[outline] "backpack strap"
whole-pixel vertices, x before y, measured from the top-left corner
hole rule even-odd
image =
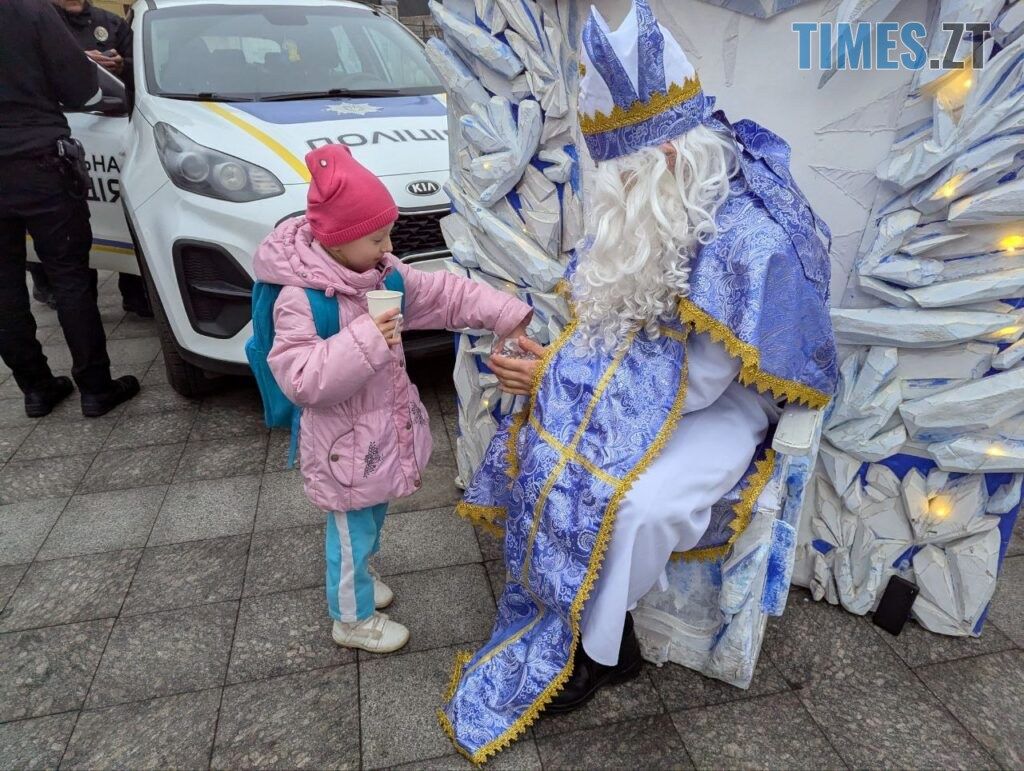
[[[321,338],[326,339],[338,333],[341,329],[338,302],[336,296],[328,297],[325,292],[307,287],[305,292],[311,307],[312,316],[317,333]]]
[[[397,291],[402,293],[401,312],[405,313],[406,306],[405,283],[402,275],[396,268],[388,272],[384,280],[384,287],[392,291]]]

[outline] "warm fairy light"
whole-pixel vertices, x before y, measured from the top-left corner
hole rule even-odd
[[[1024,249],[1024,235],[1015,234],[1013,235],[1007,236],[999,241],[998,245],[1002,250],[1013,251],[1021,249]]]
[[[935,198],[953,198],[960,183],[964,177],[963,173],[957,175],[945,183],[936,191]]]
[[[954,71],[935,82],[935,98],[943,109],[949,111],[956,110],[962,107],[968,93],[974,84],[973,73],[969,62],[965,62],[965,67],[958,71]]]
[[[992,445],[986,449],[985,454],[991,457],[1004,457],[1007,453],[1001,446],[997,445]]]
[[[994,336],[998,337],[1009,338],[1019,335],[1021,331],[1021,325],[1016,325],[1014,326],[1008,326],[995,331]]]
[[[951,506],[948,498],[941,496],[937,496],[931,500],[929,507],[929,512],[932,517],[939,520],[944,519],[950,515],[951,511]]]

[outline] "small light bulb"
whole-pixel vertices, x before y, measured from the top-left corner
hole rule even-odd
[[[929,503],[929,512],[935,519],[942,520],[949,516],[951,512],[951,508],[947,499],[941,496],[938,496]]]
[[[986,449],[985,454],[991,457],[1003,457],[1007,454],[1004,448],[998,445],[992,445]]]
[[[1024,248],[1024,235],[1019,234],[1015,234],[1002,238],[997,245],[1003,250],[1014,251]]]

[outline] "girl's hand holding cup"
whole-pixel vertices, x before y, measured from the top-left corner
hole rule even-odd
[[[390,309],[374,317],[374,321],[378,329],[391,347],[401,343],[401,325],[402,317],[397,309]]]

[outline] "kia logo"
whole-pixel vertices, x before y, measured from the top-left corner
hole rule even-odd
[[[440,191],[440,185],[434,181],[426,180],[410,182],[406,187],[407,191],[413,195],[418,196],[428,196],[436,194]]]

